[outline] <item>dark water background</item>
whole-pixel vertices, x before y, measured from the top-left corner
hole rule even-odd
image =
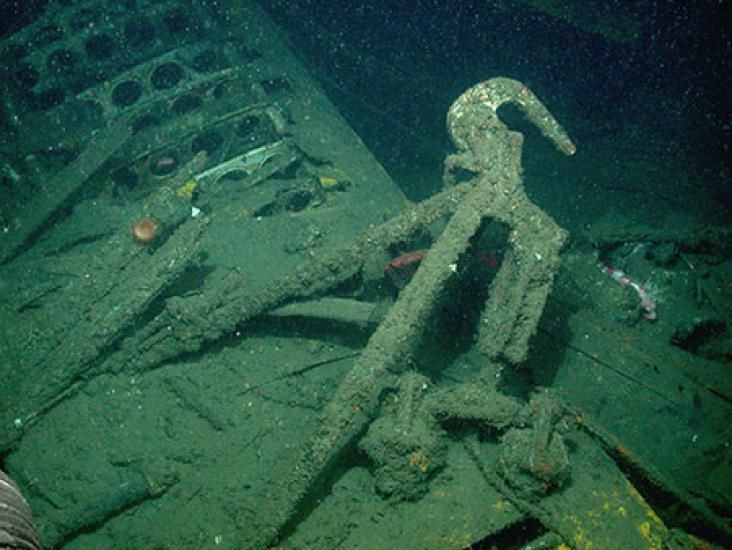
[[[413,171],[415,166],[428,166],[438,171],[447,142],[443,118],[449,104],[468,86],[498,74],[522,80],[542,98],[559,120],[569,128],[581,151],[584,140],[610,134],[630,123],[657,129],[679,144],[717,189],[708,189],[731,206],[732,201],[720,175],[730,173],[724,160],[728,155],[730,131],[729,67],[732,51],[729,32],[730,10],[726,2],[595,2],[587,5],[609,14],[630,13],[639,24],[639,39],[625,43],[613,42],[600,35],[581,31],[566,23],[516,2],[474,0],[457,2],[426,0],[406,3],[388,2],[294,0],[262,3],[272,17],[283,25],[308,61],[317,68],[321,82],[355,128],[411,197],[419,199],[435,190]]]
[[[287,33],[297,52],[345,118],[409,198],[418,202],[442,188],[442,162],[451,148],[445,128],[445,114],[450,104],[468,87],[497,75],[519,79],[535,92],[578,144],[577,156],[563,159],[517,112],[500,110],[501,119],[526,136],[524,162],[528,194],[575,237],[607,211],[635,211],[641,220],[669,230],[674,222],[663,223],[666,215],[685,212],[687,205],[699,206],[695,213],[713,212],[715,220],[697,217],[688,224],[690,234],[703,221],[728,222],[732,204],[729,152],[732,128],[729,72],[732,55],[728,1],[586,2],[599,21],[624,13],[638,22],[639,36],[632,41],[617,41],[612,33],[587,32],[518,1],[495,0],[388,2],[305,0],[263,0],[259,3]],[[567,261],[552,305],[576,301],[577,309],[590,308],[585,289],[595,292],[600,315],[583,319],[567,331],[567,340],[589,333],[598,319],[621,326],[628,341],[613,340],[613,335],[598,334],[597,350],[615,349],[619,342],[631,349],[636,332],[665,347],[681,322],[701,315],[689,292],[685,302],[676,308],[674,298],[686,267],[679,261],[669,267],[644,256],[648,243],[640,242],[616,250],[615,260],[630,258],[634,276],[667,286],[658,323],[639,321],[635,297],[630,291],[618,305],[598,280],[613,285],[597,266],[594,251],[572,247]],[[556,334],[539,336],[533,364],[525,365],[522,375],[534,369],[533,383],[549,386],[563,357],[556,350]],[[39,1],[1,3],[0,8],[0,37],[6,37],[36,19],[47,2]],[[674,413],[695,433],[703,426],[706,412],[695,396],[691,406]],[[570,378],[564,387],[589,400],[608,399],[601,391]],[[631,403],[608,403],[619,407],[618,418],[643,420],[646,410]],[[230,357],[236,377],[230,385],[240,384],[241,355],[250,352],[243,346]],[[258,354],[270,354],[272,364],[282,360],[275,346],[264,347]],[[226,479],[235,462],[211,469]],[[152,437],[150,447],[156,453],[165,446]],[[630,219],[618,214],[614,219],[620,227]],[[455,300],[452,313],[464,308],[464,302]],[[632,323],[622,316],[622,307],[631,311]],[[219,361],[215,344],[205,350]],[[668,424],[668,432],[678,431],[678,426]],[[657,198],[663,208],[651,209]],[[227,384],[221,378],[217,392]],[[231,499],[240,505],[238,492]]]

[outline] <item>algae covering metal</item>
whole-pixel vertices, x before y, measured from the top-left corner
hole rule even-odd
[[[4,465],[28,497],[45,546],[77,548],[287,548],[463,548],[479,540],[500,544],[506,530],[526,530],[545,543],[585,547],[659,547],[669,533],[599,444],[595,433],[555,394],[539,392],[525,402],[500,393],[500,373],[525,359],[553,282],[566,232],[525,196],[521,173],[522,135],[507,128],[495,113],[502,103],[512,102],[567,156],[575,152],[571,140],[536,96],[518,81],[496,77],[467,90],[448,111],[448,132],[458,150],[445,159],[445,190],[417,205],[410,205],[337,112],[260,9],[247,2],[132,2],[123,3],[50,3],[44,16],[4,42],[2,169],[11,185],[0,207],[4,240],[0,242],[0,375],[0,446]],[[476,283],[475,345],[448,365],[439,365],[435,333],[445,330],[444,312],[459,289]],[[383,267],[393,254],[418,242],[431,248],[406,288],[391,288]],[[489,236],[506,252],[495,274],[476,260],[476,243]],[[315,322],[288,320],[292,312],[323,312],[323,305],[338,309]],[[154,229],[144,240],[132,231],[137,221]]]
[[[289,271],[304,257],[354,235],[372,221],[396,212],[405,204],[401,194],[288,50],[281,35],[256,8],[242,4],[231,10],[197,3],[187,12],[171,1],[125,8],[92,3],[70,6],[51,3],[43,17],[4,42],[2,50],[5,71],[4,108],[10,126],[3,142],[4,161],[18,176],[1,207],[4,221],[1,257],[5,265],[8,334],[27,334],[26,338],[7,337],[19,365],[9,376],[14,397],[2,402],[3,448],[18,436],[17,424],[27,430],[40,412],[92,369],[100,356],[144,317],[164,289],[200,259],[198,250],[205,249],[205,263],[216,281],[235,271],[242,286],[252,286]],[[144,216],[155,220],[160,234],[144,248],[131,237],[132,225]],[[116,316],[86,314],[91,322],[85,330],[77,317],[96,308],[103,296],[114,296]],[[125,286],[149,289],[144,298],[128,305]],[[93,341],[90,325],[105,327],[98,344],[85,351],[81,343]],[[66,280],[40,281],[38,274],[69,269]],[[160,256],[175,237],[178,258]],[[92,259],[66,266],[69,255]],[[88,289],[77,293],[79,278],[88,280]],[[50,363],[67,365],[50,374]],[[43,333],[31,329],[44,319]],[[72,297],[77,307],[61,306]],[[188,225],[200,226],[197,232],[185,230]],[[169,267],[158,271],[145,264]]]

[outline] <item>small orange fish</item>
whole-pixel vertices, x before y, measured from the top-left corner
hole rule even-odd
[[[417,249],[400,255],[393,259],[385,266],[384,271],[399,289],[404,288],[409,281],[414,275],[421,262],[430,250],[426,249]],[[500,256],[486,251],[479,250],[474,253],[476,259],[489,269],[494,270],[500,266]]]
[[[391,260],[384,268],[385,272],[389,274],[399,274],[409,272],[413,275],[419,264],[428,252],[428,249],[419,249],[405,253]]]
[[[400,289],[404,288],[415,273],[420,263],[428,252],[428,249],[418,249],[403,254],[393,259],[385,266],[384,271],[391,279],[396,286]]]

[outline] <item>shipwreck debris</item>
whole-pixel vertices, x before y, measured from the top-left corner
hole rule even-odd
[[[132,133],[127,118],[118,118],[102,129],[91,139],[87,146],[77,158],[59,172],[43,186],[43,192],[36,195],[24,211],[25,217],[24,222],[21,226],[13,228],[3,236],[3,245],[0,249],[0,264],[6,263],[20,255],[24,247],[28,247],[43,232],[44,228],[52,224],[58,212],[69,205],[71,198],[80,191],[97,169],[128,141]]]
[[[14,335],[6,340],[18,347],[17,360],[19,367],[3,369],[4,382],[9,390],[0,407],[0,449],[6,449],[45,412],[74,391],[79,382],[90,377],[117,341],[130,331],[154,300],[189,267],[198,261],[201,235],[208,221],[204,218],[191,218],[170,189],[163,189],[146,204],[145,213],[159,221],[159,225],[170,228],[165,239],[141,246],[133,240],[129,227],[122,227],[105,245],[100,256],[90,263],[86,276],[73,279],[64,287],[51,292],[46,303],[31,315],[13,317],[13,325],[7,328]],[[45,319],[43,332],[27,330],[39,317]],[[58,312],[51,316],[48,311]]]
[[[504,78],[496,78],[474,86],[458,98],[448,112],[447,127],[458,151],[445,159],[445,184],[454,185],[458,171],[474,174],[446,227],[423,259],[412,280],[401,293],[327,406],[317,428],[304,445],[288,479],[284,480],[282,493],[272,501],[270,529],[263,530],[261,543],[268,544],[285,531],[316,482],[326,476],[330,465],[341,458],[374,419],[383,390],[396,385],[398,375],[414,365],[415,354],[422,344],[431,314],[443,296],[448,282],[459,275],[454,267],[468,249],[471,240],[487,217],[509,226],[509,251],[494,280],[478,329],[480,350],[490,359],[517,363],[525,357],[528,340],[535,330],[558,265],[558,254],[567,233],[530,201],[524,192],[521,175],[522,134],[508,130],[496,115],[497,107],[508,102],[516,104],[564,154],[573,154],[576,148],[561,127],[536,97],[522,83]]]

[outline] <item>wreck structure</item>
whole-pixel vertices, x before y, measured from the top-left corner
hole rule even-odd
[[[608,540],[618,547],[667,536],[667,530],[610,457],[614,441],[551,391],[538,391],[523,401],[500,390],[500,376],[526,360],[556,278],[568,233],[526,195],[522,170],[523,136],[506,125],[497,112],[505,104],[517,108],[563,155],[574,155],[576,146],[542,102],[522,82],[500,76],[479,83],[459,95],[447,112],[447,131],[456,149],[445,156],[443,191],[417,204],[410,203],[334,107],[265,12],[252,2],[179,3],[134,1],[130,10],[101,2],[51,3],[40,17],[3,41],[2,136],[0,140],[4,198],[0,204],[0,457],[15,483],[7,486],[22,515],[0,516],[0,528],[21,533],[31,514],[18,492],[26,494],[42,543],[48,547],[191,546],[212,544],[231,547],[379,545],[370,522],[378,523],[380,536],[420,542],[424,548],[463,547],[529,519],[543,525],[545,541]],[[434,335],[444,330],[445,307],[468,285],[480,298],[470,329],[471,345],[436,370],[424,357],[440,354]],[[390,287],[383,267],[396,254],[418,246],[429,249],[404,289]],[[476,259],[486,234],[501,248],[500,264],[489,275]],[[572,513],[577,498],[594,509],[623,507],[625,520]],[[726,526],[704,505],[694,511],[723,532]],[[331,524],[319,518],[340,509],[348,514]],[[462,510],[464,521],[456,527],[449,510]],[[404,528],[406,517],[416,518],[418,527]]]

